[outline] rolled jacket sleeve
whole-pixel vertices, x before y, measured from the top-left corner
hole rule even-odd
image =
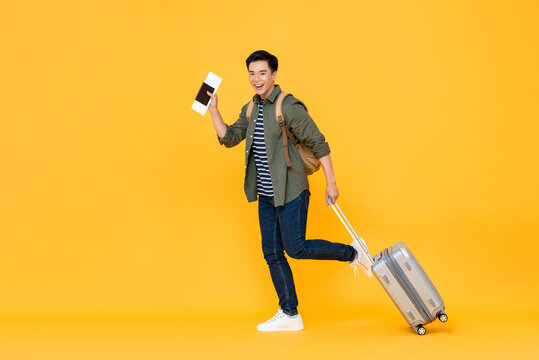
[[[246,135],[247,126],[246,111],[247,105],[244,105],[241,110],[238,118],[234,124],[230,125],[227,124],[227,129],[225,134],[223,138],[221,138],[217,135],[218,140],[221,145],[225,145],[225,147],[231,147],[235,146],[245,139]]]
[[[330,154],[329,144],[325,141],[325,137],[320,131],[314,121],[308,113],[307,108],[301,101],[289,95],[285,99],[283,103],[283,114],[291,132],[295,136],[302,142],[311,148],[315,157],[319,159],[320,158]]]

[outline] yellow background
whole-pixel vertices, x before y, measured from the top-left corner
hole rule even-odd
[[[274,314],[278,302],[261,252],[256,203],[247,203],[243,191],[243,143],[230,150],[218,144],[209,113],[202,117],[190,108],[199,87],[209,70],[224,78],[219,91],[219,110],[229,125],[252,95],[244,59],[252,52],[263,48],[279,57],[278,85],[302,100],[330,144],[342,209],[374,253],[400,240],[408,244],[446,301],[449,323],[429,326],[433,353],[439,351],[439,341],[456,356],[455,340],[469,342],[468,356],[531,354],[537,332],[539,289],[537,262],[539,229],[538,214],[538,31],[539,2],[535,1],[206,1],[0,1],[0,10],[0,315],[8,325],[0,330],[16,338],[19,333],[6,330],[37,318],[121,316],[124,326],[138,317],[178,320],[171,325],[181,348],[161,346],[161,357],[183,354],[196,359],[213,339],[222,359],[246,348],[242,336],[254,351],[237,356],[247,358],[274,342],[253,333],[255,324]],[[336,343],[349,354],[361,333],[364,347],[375,348],[397,334],[401,348],[412,355],[421,346],[376,280],[360,276],[355,280],[346,263],[291,260],[307,335]],[[321,171],[311,177],[311,199],[307,237],[350,243],[348,235],[331,209],[324,205],[325,180]],[[274,334],[296,354],[314,350],[311,342]],[[80,354],[37,347],[55,358],[85,358]],[[15,344],[2,350],[22,356]],[[528,337],[509,336],[518,327]],[[332,353],[329,346],[309,356]],[[222,339],[224,331],[235,339],[232,344]],[[234,315],[243,332],[234,333]],[[149,342],[148,356],[155,350]]]

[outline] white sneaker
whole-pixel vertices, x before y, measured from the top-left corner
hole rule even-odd
[[[356,240],[349,244],[357,250],[357,254],[354,260],[349,262],[350,266],[354,269],[354,275],[357,276],[357,271],[358,267],[365,272],[368,277],[372,277],[372,272],[371,267],[372,269],[373,262],[372,258],[369,253],[365,251],[361,245]]]
[[[301,316],[297,314],[293,316],[286,315],[280,308],[275,315],[270,319],[263,323],[257,325],[257,330],[262,332],[277,331],[298,331],[304,329],[303,322]]]

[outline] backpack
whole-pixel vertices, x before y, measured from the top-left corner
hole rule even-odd
[[[291,133],[285,125],[282,113],[282,103],[284,99],[289,93],[281,91],[277,97],[276,108],[276,120],[279,124],[283,135],[283,149],[286,161],[287,167],[291,166],[288,150],[288,138],[296,148],[304,164],[306,174],[310,175],[320,169],[320,162],[314,155],[312,149],[303,143],[295,141]],[[249,124],[250,118],[254,104],[254,99],[249,104],[246,112],[247,120],[247,124]]]

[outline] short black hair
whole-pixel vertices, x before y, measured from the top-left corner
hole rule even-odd
[[[278,70],[278,61],[277,57],[264,50],[258,50],[249,55],[249,56],[246,60],[246,65],[248,70],[249,68],[249,64],[252,62],[257,61],[264,60],[268,62],[268,67],[270,68],[271,72],[272,73]]]

